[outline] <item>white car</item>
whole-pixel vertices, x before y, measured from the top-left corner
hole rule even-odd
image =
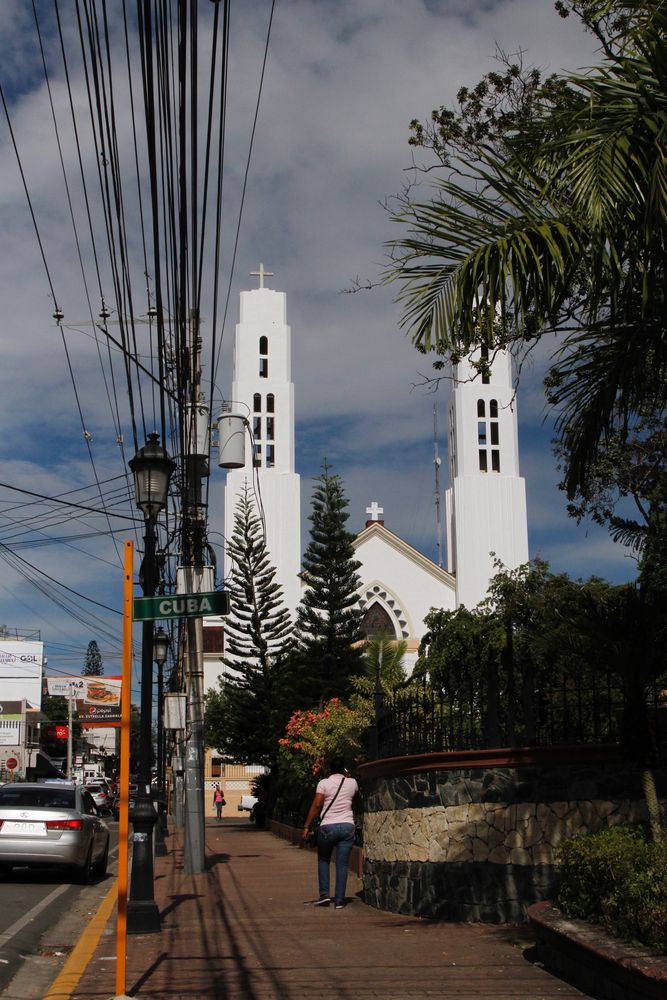
[[[251,794],[242,794],[238,806],[238,811],[247,811],[251,812],[258,801],[257,797]]]

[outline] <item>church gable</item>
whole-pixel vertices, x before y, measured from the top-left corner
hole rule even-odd
[[[363,583],[359,590],[360,605],[364,613],[364,631],[368,634],[376,634],[380,623],[390,621],[392,628],[387,630],[398,639],[419,640],[424,632],[424,618],[432,607],[455,610],[455,582],[454,577],[394,534],[378,521],[372,521],[355,539],[355,556],[362,563],[358,572]]]

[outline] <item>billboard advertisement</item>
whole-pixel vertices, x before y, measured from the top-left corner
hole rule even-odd
[[[44,656],[44,644],[40,641],[10,639],[0,636],[0,700],[19,701],[26,699],[30,706],[37,709],[41,708],[42,677]]]
[[[48,676],[47,681],[48,695],[56,696],[73,697],[73,709],[83,727],[120,725],[121,677],[93,676],[52,677]]]

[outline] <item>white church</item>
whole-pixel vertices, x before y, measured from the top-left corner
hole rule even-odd
[[[525,482],[519,475],[517,415],[510,356],[502,353],[494,358],[488,376],[475,376],[468,361],[456,366],[448,414],[449,487],[445,493],[447,566],[445,571],[398,536],[384,523],[382,507],[375,500],[368,505],[366,526],[355,538],[356,558],[361,562],[359,600],[366,635],[383,631],[407,642],[406,667],[409,673],[416,660],[419,643],[425,630],[424,619],[432,607],[453,610],[462,605],[471,608],[485,598],[494,569],[492,552],[509,569],[528,561],[528,548]],[[285,294],[265,286],[268,274],[260,264],[258,288],[240,293],[240,318],[235,333],[230,411],[240,416],[251,435],[242,464],[228,472],[224,496],[225,537],[231,538],[236,501],[246,482],[261,500],[268,549],[287,603],[293,617],[300,600],[301,522],[300,478],[295,469],[295,431],[294,386],[291,380],[291,332],[287,320]],[[223,621],[205,618],[205,626],[221,628]]]

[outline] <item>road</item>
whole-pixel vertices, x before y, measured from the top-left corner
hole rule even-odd
[[[20,986],[15,990],[9,984],[18,976],[17,982],[29,980],[33,998],[41,995],[55,975],[76,942],[83,928],[107,891],[117,865],[118,823],[106,819],[111,833],[110,869],[105,878],[95,878],[87,887],[68,881],[68,875],[56,869],[31,872],[25,869],[14,869],[9,875],[0,877],[0,996],[11,998],[32,995]]]

